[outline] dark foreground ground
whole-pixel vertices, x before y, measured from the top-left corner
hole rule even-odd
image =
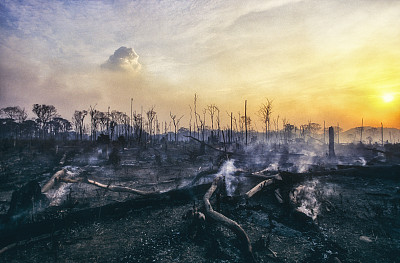
[[[217,223],[210,221],[194,231],[189,222],[181,218],[195,204],[203,212],[202,198],[209,186],[210,180],[222,163],[217,154],[211,152],[194,160],[187,160],[188,146],[178,149],[170,147],[169,152],[128,150],[121,151],[121,162],[117,167],[107,164],[98,150],[76,151],[68,156],[69,170],[84,169],[89,172],[91,177],[104,183],[118,184],[144,190],[159,190],[164,193],[155,198],[140,197],[130,194],[114,193],[83,184],[61,184],[48,195],[51,206],[15,223],[5,220],[12,192],[31,179],[35,179],[42,186],[59,167],[58,162],[63,154],[23,152],[2,157],[1,184],[1,205],[2,221],[0,239],[1,247],[0,262],[246,262],[243,247],[233,232]],[[308,168],[306,173],[281,173],[286,177],[297,178],[286,185],[271,185],[247,201],[240,198],[222,198],[219,211],[240,224],[250,237],[256,259],[261,262],[400,262],[400,170],[397,161],[382,162],[364,166],[352,161],[344,167],[330,167],[333,172],[314,173]],[[235,195],[239,195],[258,183],[260,179],[244,179],[246,173],[272,166],[275,156],[262,156],[267,160],[249,163],[248,159],[240,157],[234,162],[235,167],[247,171],[233,176],[243,179],[232,181],[236,184]],[[294,212],[292,206],[278,202],[273,191],[279,188],[283,196],[300,185],[305,191],[300,202],[300,210],[313,213],[315,221]],[[202,172],[207,175],[189,191],[170,193],[171,189],[180,189]],[[291,156],[277,164],[291,166],[296,165]],[[371,156],[360,161],[370,161],[378,156]],[[215,197],[211,202],[216,209]]]

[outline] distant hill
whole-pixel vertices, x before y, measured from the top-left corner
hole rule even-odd
[[[367,144],[371,142],[372,143],[381,143],[382,138],[381,133],[381,127],[364,126],[362,134],[362,141]],[[361,127],[356,127],[340,133],[339,138],[340,142],[346,143],[359,142],[361,138]],[[394,128],[383,128],[383,138],[384,142],[395,143],[400,143],[400,129]]]

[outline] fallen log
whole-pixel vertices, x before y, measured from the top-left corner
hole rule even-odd
[[[243,175],[246,177],[253,178],[258,178],[266,180],[267,179],[277,179],[281,180],[281,179],[278,172],[274,173],[276,174],[266,175],[254,173],[248,174]]]
[[[130,198],[123,201],[114,202],[99,206],[73,210],[65,210],[61,207],[49,207],[44,211],[38,212],[38,219],[33,222],[23,222],[15,225],[15,221],[10,221],[4,217],[0,217],[0,249],[8,250],[14,247],[5,248],[10,245],[25,240],[30,240],[36,237],[69,227],[71,223],[76,224],[83,224],[97,220],[99,217],[99,212],[101,209],[101,216],[112,218],[125,216],[132,211],[145,208],[152,209],[165,209],[172,206],[192,203],[194,200],[201,199],[211,184],[198,185],[191,187],[177,189],[173,189],[167,192],[160,192],[159,194]]]
[[[151,195],[159,193],[158,191],[152,191],[152,192],[134,189],[132,188],[121,186],[106,185],[93,180],[88,179],[86,183],[94,185],[98,187],[102,188],[115,192],[125,192],[132,193],[144,196],[149,195]]]
[[[267,186],[272,184],[273,182],[274,184],[274,179],[268,179],[261,182],[255,186],[251,189],[244,195],[245,199],[249,199],[250,198],[255,194],[260,191]]]
[[[205,203],[206,216],[214,220],[215,221],[220,223],[233,231],[239,238],[241,240],[245,243],[246,251],[245,249],[246,255],[250,260],[252,262],[256,262],[252,250],[252,246],[249,238],[247,234],[243,229],[238,223],[219,213],[213,210],[212,205],[211,207],[210,199],[213,194],[216,190],[223,176],[218,175],[214,180],[211,186],[204,196],[203,199],[204,205]]]
[[[54,185],[58,179],[59,178],[64,177],[66,173],[66,170],[64,169],[60,169],[62,170],[57,171],[43,187],[42,186],[41,192],[44,193],[51,189]]]
[[[214,150],[228,155],[232,155],[235,154],[235,153],[224,150],[219,149],[208,144],[203,141],[200,140],[194,137],[185,135],[184,137],[190,138],[200,143],[204,143],[204,145]]]
[[[42,188],[41,192],[44,193],[51,189],[57,182],[72,183],[84,183],[89,184],[105,189],[115,192],[126,192],[144,196],[146,196],[160,193],[157,191],[148,191],[138,190],[133,188],[121,186],[107,185],[90,179],[84,178],[73,179],[64,177],[68,174],[65,169],[62,169],[54,174],[48,182]]]

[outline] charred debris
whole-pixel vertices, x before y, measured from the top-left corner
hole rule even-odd
[[[277,135],[270,126],[271,101],[264,104],[265,131],[260,139],[255,131],[248,133],[247,127],[250,123],[246,111],[241,125],[247,130],[235,129],[232,114],[230,128],[222,129],[219,122],[219,109],[213,104],[207,109],[217,128],[207,129],[199,115],[189,130],[179,130],[180,117],[170,113],[173,124],[173,132],[160,133],[154,109],[147,112],[148,128],[144,130],[141,115],[136,124],[133,117],[125,128],[116,122],[114,127],[106,122],[92,123],[89,141],[84,141],[83,120],[86,114],[99,114],[94,110],[75,114],[76,140],[66,140],[67,133],[55,133],[45,125],[51,121],[43,120],[34,138],[27,139],[23,133],[2,141],[0,204],[0,261],[23,261],[28,257],[34,262],[52,261],[69,262],[346,262],[396,262],[400,255],[400,176],[400,145],[388,143],[336,143],[334,126],[327,129],[328,140],[312,138],[311,133],[296,134],[288,122],[283,131]],[[125,246],[116,250],[114,242],[119,242]]]

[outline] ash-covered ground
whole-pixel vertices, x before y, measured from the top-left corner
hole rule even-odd
[[[215,210],[240,224],[250,238],[255,259],[259,262],[400,262],[400,189],[399,144],[385,147],[357,145],[340,145],[336,150],[336,158],[327,158],[327,146],[303,144],[279,145],[266,145],[260,144],[227,150],[235,152],[229,155],[207,147],[203,155],[197,142],[170,144],[144,148],[136,146],[121,147],[114,151],[116,162],[110,160],[111,147],[90,145],[31,147],[20,146],[2,152],[0,182],[0,262],[247,262],[242,243],[231,230],[207,218],[204,225],[195,225],[183,216],[194,207],[204,214],[203,196],[218,173],[224,176],[224,189],[219,190],[219,198],[212,196],[211,203]],[[13,193],[34,180],[41,189],[59,169],[65,169],[68,179],[83,177],[108,185],[116,185],[158,193],[151,196],[141,196],[130,193],[114,192],[82,182],[74,183],[57,182],[40,200],[31,196],[31,203],[15,205],[12,201]],[[248,199],[243,198],[244,194],[261,181],[278,174],[281,178]]]

